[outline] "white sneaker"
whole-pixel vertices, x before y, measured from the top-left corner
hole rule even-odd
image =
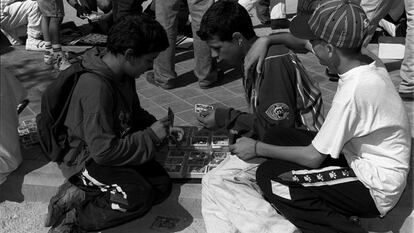
[[[58,53],[55,57],[56,61],[55,65],[54,63],[55,68],[59,69],[61,71],[65,70],[71,66],[71,64],[68,59],[66,55],[63,55],[63,56],[59,54]]]
[[[26,50],[37,51],[46,51],[46,49],[45,42],[41,40],[35,38],[29,37],[28,38],[26,41],[26,45],[25,46]]]

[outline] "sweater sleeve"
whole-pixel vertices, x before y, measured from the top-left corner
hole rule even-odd
[[[215,117],[216,123],[219,128],[225,128],[228,130],[232,129],[237,131],[239,135],[248,135],[250,136],[255,134],[255,127],[254,125],[256,121],[254,114],[244,112],[231,108],[217,108],[215,112]]]
[[[116,166],[127,165],[139,165],[153,158],[156,146],[160,141],[149,126],[120,138],[120,132],[116,132],[116,121],[119,120],[114,115],[115,103],[113,94],[109,87],[103,82],[98,80],[93,82],[91,86],[83,85],[82,90],[83,96],[81,99],[81,104],[83,111],[83,121],[82,125],[85,139],[90,155],[98,164]]]

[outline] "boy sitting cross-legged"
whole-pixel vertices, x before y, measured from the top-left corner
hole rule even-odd
[[[214,111],[204,112],[197,116],[201,125],[207,128],[224,128],[235,134],[266,141],[265,135],[267,130],[276,125],[292,128],[299,128],[311,134],[317,131],[323,122],[323,108],[320,90],[315,83],[311,80],[298,57],[284,45],[275,45],[268,49],[264,66],[259,74],[254,67],[247,75],[242,78],[243,85],[250,112],[244,112],[231,108],[218,108]],[[282,217],[265,201],[257,187],[254,175],[257,167],[264,159],[244,161],[235,156],[231,156],[203,177],[202,198],[202,213],[208,232],[244,232],[248,233],[279,232],[293,232],[297,229]],[[203,16],[198,34],[210,47],[214,56],[235,66],[242,66],[244,58],[251,46],[258,38],[255,34],[249,14],[244,8],[235,1],[222,0],[213,4]]]
[[[70,149],[60,165],[63,173],[68,179],[59,189],[58,193],[51,199],[45,226],[51,226],[50,232],[72,232],[95,231],[114,226],[143,216],[152,206],[165,200],[171,192],[171,182],[167,173],[161,165],[154,160],[157,151],[170,131],[180,130],[172,127],[167,117],[159,120],[142,108],[136,92],[135,79],[151,67],[155,57],[168,46],[167,36],[161,25],[154,20],[143,16],[126,16],[115,24],[109,32],[106,50],[92,49],[83,56],[82,62],[85,72],[81,75],[72,95],[65,122],[68,134]]]

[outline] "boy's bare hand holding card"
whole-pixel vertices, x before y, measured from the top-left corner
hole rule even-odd
[[[205,128],[211,129],[216,127],[215,116],[215,111],[212,105],[196,104],[195,107],[196,116],[199,123],[199,124]]]

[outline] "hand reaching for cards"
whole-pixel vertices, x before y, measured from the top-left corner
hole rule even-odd
[[[207,111],[203,111],[197,114],[197,119],[200,125],[206,128],[210,129],[215,127],[216,126],[215,117],[215,110],[209,110]]]
[[[151,128],[158,138],[159,139],[162,141],[169,133],[170,126],[171,124],[167,116],[157,121],[151,125]]]
[[[256,156],[255,152],[256,140],[250,139],[252,138],[243,137],[238,139],[237,139],[236,143],[228,146],[231,153],[236,155],[241,159],[245,161],[246,161],[255,157]]]

